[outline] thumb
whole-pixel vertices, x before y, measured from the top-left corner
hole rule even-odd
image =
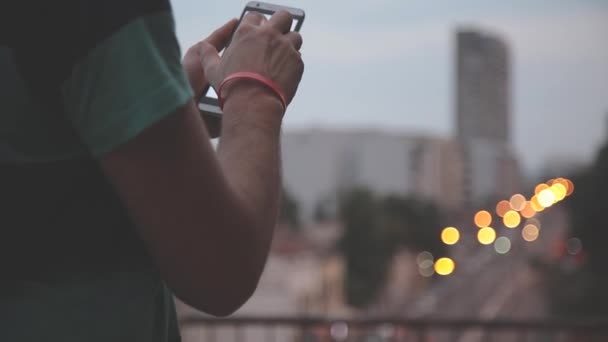
[[[210,84],[216,89],[219,85],[219,81],[218,68],[221,61],[219,54],[216,48],[211,44],[204,41],[200,43],[199,51],[202,65],[205,77]]]
[[[232,34],[236,28],[238,21],[237,19],[232,19],[216,30],[208,37],[204,40],[214,46],[216,50],[220,51],[225,48],[228,43],[230,39]]]

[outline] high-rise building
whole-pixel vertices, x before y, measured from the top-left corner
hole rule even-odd
[[[509,142],[510,110],[510,64],[508,48],[505,42],[498,37],[470,30],[462,30],[457,32],[456,75],[456,101],[457,135],[460,139],[480,138],[491,141],[505,144]]]
[[[466,204],[473,205],[495,197],[507,195],[518,190],[519,184],[519,167],[510,143],[510,62],[508,46],[501,38],[474,30],[468,29],[456,31],[456,87],[455,91],[456,136],[462,149],[463,161],[463,185]]]

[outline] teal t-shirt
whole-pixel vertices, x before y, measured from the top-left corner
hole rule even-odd
[[[180,340],[173,298],[160,276],[122,203],[101,171],[97,161],[98,157],[135,137],[148,127],[186,103],[193,95],[181,65],[180,51],[175,34],[175,25],[168,0],[72,0],[42,1],[12,2],[16,5],[0,12],[0,182],[0,341],[174,342]]]

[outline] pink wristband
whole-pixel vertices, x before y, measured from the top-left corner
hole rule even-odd
[[[222,96],[222,90],[226,83],[233,80],[238,79],[251,79],[259,82],[263,84],[272,90],[277,96],[280,100],[283,107],[283,111],[287,110],[286,109],[287,105],[284,92],[280,88],[277,84],[268,78],[263,76],[260,74],[252,72],[236,72],[226,77],[220,84],[218,91],[218,101],[220,107],[223,111],[224,99]]]

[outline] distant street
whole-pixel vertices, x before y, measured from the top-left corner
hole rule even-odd
[[[463,234],[462,242],[453,247],[452,255],[457,264],[457,268],[453,275],[441,279],[431,286],[427,294],[408,306],[406,310],[407,315],[413,317],[468,318],[487,320],[499,318],[519,319],[542,318],[547,314],[547,309],[542,276],[530,266],[528,260],[532,256],[548,257],[556,241],[566,232],[567,218],[559,208],[549,209],[538,218],[542,225],[539,239],[531,243],[524,241],[521,235],[521,226],[516,229],[501,228],[497,230],[498,236],[508,236],[512,242],[512,248],[506,255],[497,254],[493,246],[480,246],[475,237],[472,225],[470,234]],[[456,341],[485,341],[482,331],[471,330],[459,335]],[[444,332],[433,333],[433,341],[452,340],[455,336],[450,336]],[[492,336],[501,341],[517,340],[515,335],[508,336],[505,332],[504,336]]]

